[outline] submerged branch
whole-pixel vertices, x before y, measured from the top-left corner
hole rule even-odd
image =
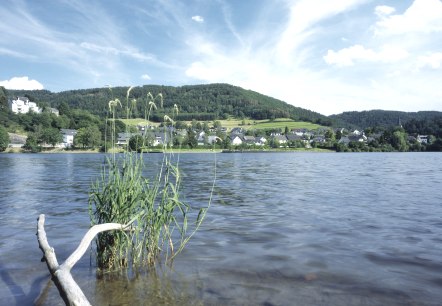
[[[49,245],[44,227],[45,215],[41,214],[38,219],[37,234],[39,247],[42,251],[44,256],[42,260],[46,261],[47,266],[51,274],[52,278],[58,289],[60,294],[66,305],[91,305],[80,288],[73,278],[70,272],[71,269],[84,254],[88,248],[91,242],[95,237],[98,234],[105,231],[116,230],[124,230],[128,229],[135,219],[133,219],[127,224],[110,223],[95,225],[88,230],[77,248],[67,259],[62,265],[59,265],[56,256],[54,249]]]

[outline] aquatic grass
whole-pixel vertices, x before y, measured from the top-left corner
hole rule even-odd
[[[199,228],[210,205],[211,198],[206,208],[200,209],[194,222],[189,221],[191,207],[180,199],[181,180],[182,176],[179,167],[179,154],[176,158],[167,140],[163,145],[163,157],[158,172],[152,179],[144,178],[145,162],[143,153],[131,152],[127,151],[117,157],[115,153],[106,158],[99,178],[92,184],[89,199],[89,212],[92,225],[112,222],[126,224],[133,221],[131,229],[124,231],[116,231],[100,233],[96,239],[96,261],[99,268],[103,270],[111,270],[146,264],[151,265],[162,258],[169,261],[182,251],[189,240]],[[159,99],[162,107],[163,101],[162,95],[154,96],[148,92],[146,104],[146,118],[147,123],[152,109],[156,107],[155,101]],[[126,116],[129,117],[136,103],[134,99],[130,100],[131,86],[126,93]],[[116,107],[122,107],[119,99],[114,99],[109,102],[109,107],[114,123]],[[175,104],[172,118],[164,115],[164,120],[174,126],[174,118],[179,109]],[[115,134],[115,123],[112,128]],[[112,145],[116,145],[113,138]]]

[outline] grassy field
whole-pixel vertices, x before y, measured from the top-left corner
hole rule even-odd
[[[247,130],[250,129],[272,129],[274,128],[285,129],[286,125],[290,129],[298,129],[305,128],[310,130],[314,130],[322,127],[322,126],[309,122],[297,121],[287,118],[279,118],[272,121],[268,120],[254,120],[246,119],[244,120],[231,118],[233,119],[221,120],[217,120],[221,122],[221,126],[226,127],[229,131],[235,127],[241,127]],[[135,119],[119,119],[128,125],[135,126],[139,124],[145,125],[146,121],[140,117]],[[160,123],[150,122],[149,125],[158,126]],[[213,125],[213,121],[207,121],[208,125],[211,126]],[[186,121],[186,124],[190,125],[192,121]],[[199,122],[204,123],[204,120]]]
[[[141,118],[136,118],[132,119],[118,119],[127,125],[131,126],[144,125],[144,127],[147,123],[147,121],[145,119]],[[159,123],[150,121],[149,124],[149,125],[154,126],[158,126],[161,124]]]
[[[260,129],[265,129],[278,128],[283,129],[287,126],[290,129],[300,129],[305,128],[310,130],[314,130],[322,127],[322,126],[309,122],[295,121],[290,119],[286,119],[282,118],[283,119],[277,119],[273,121],[265,120],[258,122],[257,123],[257,124],[253,126],[253,128]]]

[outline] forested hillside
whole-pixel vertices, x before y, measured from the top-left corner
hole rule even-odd
[[[374,110],[369,111],[354,112],[345,112],[341,114],[328,116],[333,120],[340,123],[347,124],[363,129],[370,127],[386,127],[403,125],[411,120],[423,121],[439,119],[442,119],[442,112],[431,111],[409,112]]]
[[[179,114],[177,120],[207,120],[224,119],[230,116],[238,118],[249,118],[258,120],[262,119],[289,118],[296,120],[313,122],[324,125],[331,125],[332,121],[328,117],[312,111],[293,106],[284,102],[256,92],[227,84],[211,84],[207,85],[196,85],[177,87],[153,85],[147,85],[140,87],[135,87],[131,92],[131,96],[137,100],[137,106],[133,117],[144,117],[144,113],[147,93],[151,92],[154,96],[161,92],[164,97],[164,109],[154,113],[151,119],[161,121],[165,113],[170,115],[175,104],[179,107]],[[103,118],[108,114],[108,102],[114,98],[124,101],[128,87],[116,87],[111,90],[107,88],[75,90],[55,93],[45,90],[26,91],[20,90],[8,90],[9,97],[16,96],[28,96],[30,100],[44,105],[46,102],[49,106],[57,108],[65,103],[71,108],[77,108],[88,111]]]

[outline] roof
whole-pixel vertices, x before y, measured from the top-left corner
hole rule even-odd
[[[253,136],[245,136],[243,137],[244,141],[255,141],[255,137]]]
[[[286,137],[288,141],[291,141],[302,140],[302,137],[298,135],[294,134],[288,134]]]
[[[287,141],[287,137],[284,135],[278,135],[274,136],[274,140],[275,139],[279,141]]]

